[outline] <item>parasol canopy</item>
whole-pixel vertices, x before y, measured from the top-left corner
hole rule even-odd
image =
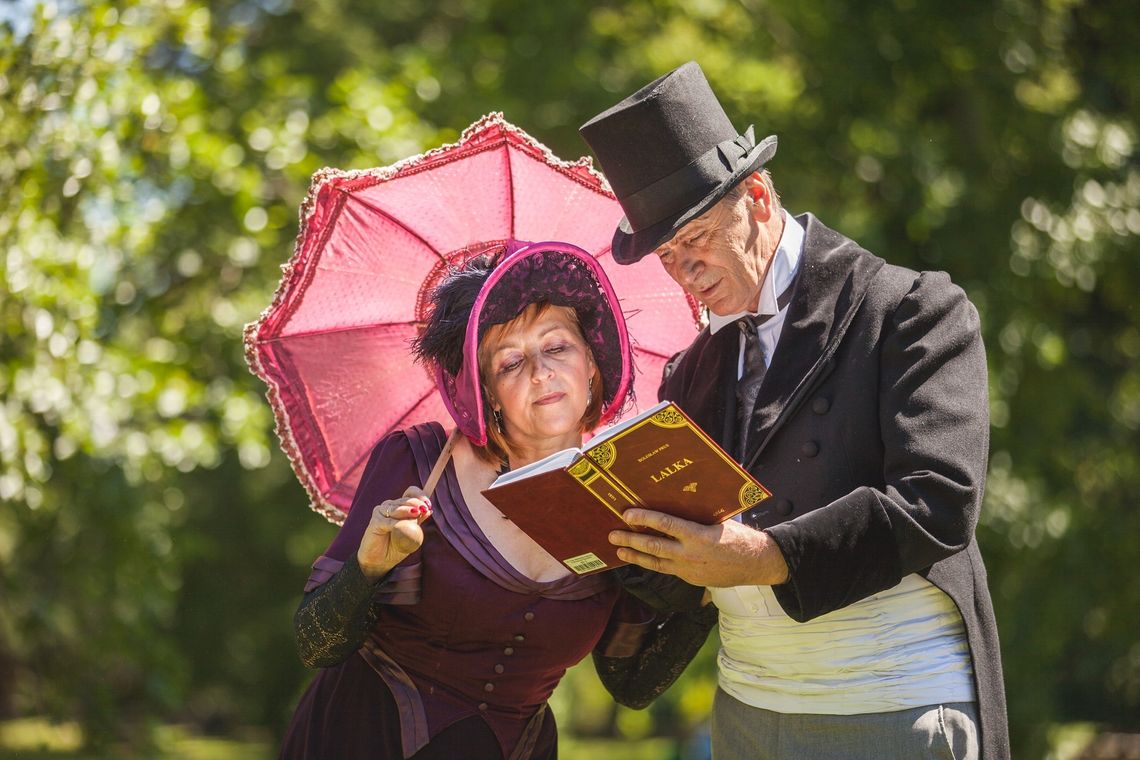
[[[691,342],[698,330],[698,306],[658,265],[618,266],[610,254],[610,241],[623,212],[600,174],[592,169],[589,157],[567,163],[495,112],[465,129],[459,141],[382,168],[351,171],[324,169],[315,174],[300,213],[300,231],[275,296],[259,319],[245,327],[245,352],[252,371],[266,383],[281,445],[311,500],[311,507],[334,523],[343,522],[371,450],[388,432],[434,419],[453,427],[430,369],[413,364],[408,343],[426,320],[430,293],[448,271],[473,256],[504,247],[511,240],[568,241],[595,256],[610,279],[627,320],[636,367],[634,411],[654,403],[664,361]]]

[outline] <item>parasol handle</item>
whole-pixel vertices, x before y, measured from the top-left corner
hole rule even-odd
[[[455,443],[461,433],[457,426],[450,434],[439,455],[423,487],[425,494],[429,499],[450,458]]]

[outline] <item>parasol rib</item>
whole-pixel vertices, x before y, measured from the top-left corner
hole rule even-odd
[[[260,338],[256,341],[260,345],[282,342],[302,337],[318,336],[329,334],[340,334],[366,330],[406,327],[415,327],[420,323],[414,320],[397,322],[371,323],[358,325],[285,334]]]
[[[510,211],[511,215],[510,222],[510,236],[513,240],[516,236],[515,234],[516,222],[516,210],[515,185],[513,173],[514,169],[510,151],[509,149],[504,151],[507,167],[507,179],[509,186],[510,200]],[[510,143],[507,143],[508,148]]]
[[[659,351],[645,348],[641,346],[635,346],[635,353],[662,358],[667,360],[671,358],[676,354],[674,353],[663,353]]]
[[[346,203],[349,198],[355,202],[372,211],[373,211],[386,218],[420,242],[443,261],[446,260],[444,254],[420,235],[398,219],[381,207],[371,203],[358,196],[350,194],[348,191],[338,188],[346,197]]]

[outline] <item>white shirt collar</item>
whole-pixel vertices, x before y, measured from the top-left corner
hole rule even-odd
[[[784,228],[775,253],[762,283],[759,310],[755,312],[742,312],[725,316],[719,316],[710,312],[709,317],[710,333],[714,334],[724,326],[735,322],[742,317],[763,314],[775,314],[780,311],[776,298],[790,285],[797,271],[803,247],[804,231],[796,219],[785,210],[781,210],[784,217]]]

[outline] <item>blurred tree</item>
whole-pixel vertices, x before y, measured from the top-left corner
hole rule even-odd
[[[1140,644],[1129,614],[1140,605],[1140,583],[1132,571],[1140,518],[1128,505],[1140,488],[1140,320],[1132,303],[1140,213],[1137,135],[1138,29],[1124,0],[1016,0],[938,7],[897,0],[855,6],[838,0],[634,0],[601,4],[537,4],[511,0],[450,0],[328,3],[74,0],[9,3],[0,12],[0,509],[0,677],[0,711],[80,716],[95,742],[174,716],[224,731],[241,722],[278,728],[307,678],[292,653],[288,620],[307,566],[335,531],[305,510],[303,493],[276,448],[263,390],[244,367],[240,328],[266,306],[296,231],[296,211],[315,168],[380,166],[448,140],[486,111],[500,110],[567,159],[585,152],[576,126],[644,82],[688,59],[699,59],[737,124],[782,138],[773,174],[789,208],[810,211],[894,262],[949,271],[979,305],[990,352],[994,456],[982,532],[1003,638],[1017,755],[1040,757],[1048,720],[1090,719],[1140,729]],[[583,731],[686,734],[707,710],[715,665],[711,643],[689,675],[644,714],[610,709],[591,679],[573,672],[560,698],[568,725]],[[455,188],[455,203],[479,188]]]

